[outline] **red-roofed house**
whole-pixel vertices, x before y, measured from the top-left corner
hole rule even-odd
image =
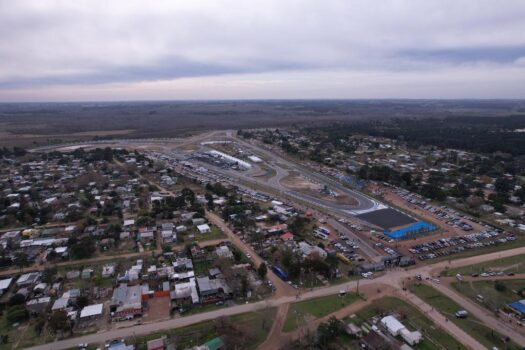
[[[293,235],[291,232],[288,232],[280,236],[281,240],[286,241],[284,242],[288,241],[292,241],[294,236]]]

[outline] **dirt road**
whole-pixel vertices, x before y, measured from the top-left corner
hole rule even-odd
[[[240,239],[228,226],[222,219],[215,214],[208,211],[206,211],[206,216],[210,223],[214,224],[221,229],[232,242],[237,247],[245,254],[249,255],[251,260],[252,260],[257,268],[264,260],[256,254],[254,250],[247,244]],[[282,280],[269,269],[268,270],[267,277],[273,284],[276,288],[273,298],[279,298],[285,296],[297,295],[297,291],[288,284]]]
[[[34,265],[21,270],[18,268],[14,268],[0,271],[0,277],[4,276],[8,276],[17,275],[21,273],[24,273],[36,271],[42,271],[46,269],[46,268],[55,267],[82,265],[102,262],[107,261],[113,261],[121,259],[135,258],[139,258],[145,256],[149,256],[152,252],[136,252],[134,253],[130,253],[102,256],[100,256],[88,259],[67,261],[53,264]]]
[[[143,335],[168,329],[187,326],[196,323],[217,318],[221,316],[228,316],[258,310],[269,307],[276,307],[296,301],[296,296],[285,296],[255,303],[239,305],[209,312],[188,316],[150,324],[139,325],[123,329],[105,331],[95,334],[69,339],[34,347],[29,349],[38,350],[65,349],[75,347],[80,343],[92,343],[99,344],[109,340],[129,337],[135,335]],[[360,280],[361,289],[368,285],[387,284],[395,288],[400,288],[402,280],[417,274],[428,274],[434,270],[441,271],[444,267],[450,265],[446,262],[441,262],[431,266],[424,266],[407,271],[403,270],[394,270],[374,280]],[[429,316],[439,326],[457,336],[460,341],[467,339],[464,332],[445,321],[444,317],[427,304],[410,293],[402,294],[404,300],[410,301],[423,312]],[[525,247],[521,247],[510,250],[471,257],[454,261],[451,267],[459,267],[492,260],[503,257],[525,254]],[[351,281],[340,285],[319,288],[301,295],[301,300],[336,294],[342,289],[347,290],[355,290],[358,281]],[[478,346],[472,349],[480,349]]]
[[[290,341],[290,337],[286,338],[282,332],[282,329],[288,313],[290,305],[289,303],[279,306],[274,322],[265,342],[258,347],[258,350],[273,350],[278,349]]]

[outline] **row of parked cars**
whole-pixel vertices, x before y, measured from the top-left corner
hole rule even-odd
[[[443,238],[433,241],[412,246],[409,251],[414,254],[420,254],[419,259],[422,260],[433,259],[438,257],[445,256],[461,252],[467,249],[473,249],[491,246],[491,245],[504,244],[504,243],[516,240],[516,237],[511,233],[506,232],[501,234],[496,231],[491,231],[487,230],[479,233],[474,233],[457,237]]]
[[[438,207],[428,204],[427,200],[424,199],[419,195],[406,191],[407,190],[397,189],[396,193],[410,203],[418,206],[427,211],[431,213],[440,220],[445,222],[450,226],[459,228],[466,232],[473,230],[473,226],[463,220],[466,219],[473,220],[465,216],[452,209],[445,206],[440,206]]]
[[[353,261],[361,261],[360,255],[356,253],[356,251],[359,247],[352,241],[354,240],[349,239],[345,240],[344,239],[340,240],[335,240],[330,243],[330,244],[334,250],[338,253],[343,255],[347,259]]]
[[[379,242],[374,244],[375,247],[381,249],[387,253],[388,255],[393,256],[399,256],[400,254],[393,249]]]

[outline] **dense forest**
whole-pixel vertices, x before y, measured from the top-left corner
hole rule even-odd
[[[525,116],[516,115],[505,117],[457,117],[416,119],[412,118],[396,118],[387,120],[363,121],[358,121],[351,123],[336,123],[315,129],[329,133],[333,139],[343,138],[351,134],[359,133],[403,140],[407,142],[409,146],[416,147],[423,145],[434,145],[439,147],[460,149],[482,153],[502,152],[514,155],[525,155]]]

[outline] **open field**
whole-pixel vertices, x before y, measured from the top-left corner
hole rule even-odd
[[[525,273],[525,255],[518,255],[514,256],[473,265],[443,271],[443,275],[450,276],[454,276],[457,274],[466,275],[477,274],[489,271],[509,273],[511,272],[517,274],[521,273]]]
[[[475,302],[492,311],[496,311],[498,309],[503,309],[508,304],[514,302],[523,298],[524,297],[516,293],[525,289],[525,280],[515,279],[513,280],[499,280],[499,284],[506,286],[499,291],[495,288],[495,282],[488,280],[482,280],[474,282],[456,282],[452,283],[453,288]],[[476,299],[477,294],[483,296],[484,300],[481,304]]]
[[[86,131],[81,131],[69,134],[51,133],[52,134],[25,133],[15,133],[7,131],[0,131],[0,145],[8,147],[16,146],[27,147],[31,147],[57,143],[62,143],[76,141],[91,141],[98,138],[121,138],[132,134],[136,131],[132,129],[122,129],[110,130],[100,129],[102,130]]]
[[[275,307],[257,312],[251,312],[200,323],[189,326],[152,334],[146,336],[129,339],[129,342],[135,344],[137,350],[146,349],[146,341],[166,336],[170,342],[176,344],[176,348],[184,349],[202,344],[220,335],[230,337],[232,341],[240,343],[238,348],[249,349],[255,349],[266,337],[270,328],[276,312]]]
[[[37,334],[35,330],[36,320],[32,320],[24,323],[18,326],[11,325],[7,320],[5,314],[0,319],[0,334],[9,336],[8,337],[9,344],[0,344],[0,350],[14,349],[15,348],[20,349],[53,341],[54,336],[45,330],[41,334]]]
[[[197,242],[202,242],[211,240],[215,240],[224,238],[224,239],[228,238],[226,236],[218,227],[211,225],[210,228],[211,232],[205,233],[196,232],[194,235],[196,243]]]
[[[411,284],[409,287],[410,291],[415,294],[440,312],[452,322],[476,339],[482,344],[488,348],[495,346],[501,349],[505,348],[502,335],[498,333],[486,326],[479,320],[471,315],[467,318],[463,319],[456,318],[454,314],[459,310],[463,309],[462,307],[430,286],[423,284]],[[519,346],[514,343],[509,343],[506,348],[518,350]]]
[[[437,327],[431,321],[415,308],[402,300],[394,297],[384,297],[373,302],[373,304],[366,307],[356,313],[355,317],[348,317],[345,321],[353,322],[358,325],[362,325],[373,317],[379,315],[396,314],[401,316],[401,322],[407,326],[410,330],[419,330],[424,336],[424,340],[416,346],[416,349],[466,349],[463,345],[450,335]]]
[[[315,319],[325,316],[341,308],[354,302],[360,298],[357,295],[352,293],[348,293],[344,296],[334,295],[293,303],[290,307],[287,317],[283,326],[283,332],[290,332],[309,321]]]
[[[88,140],[96,136],[122,136],[124,132],[131,137],[171,137],[184,135],[203,130],[271,127],[277,128],[298,123],[304,124],[320,125],[330,121],[348,121],[364,119],[383,119],[391,114],[394,108],[396,117],[421,118],[440,118],[444,115],[451,116],[497,116],[523,113],[519,101],[446,101],[354,100],[311,100],[265,101],[180,101],[85,103],[18,103],[0,104],[0,133],[15,137],[0,137],[0,146],[19,146],[26,147],[53,143],[83,139]],[[34,138],[20,135],[39,135]]]

